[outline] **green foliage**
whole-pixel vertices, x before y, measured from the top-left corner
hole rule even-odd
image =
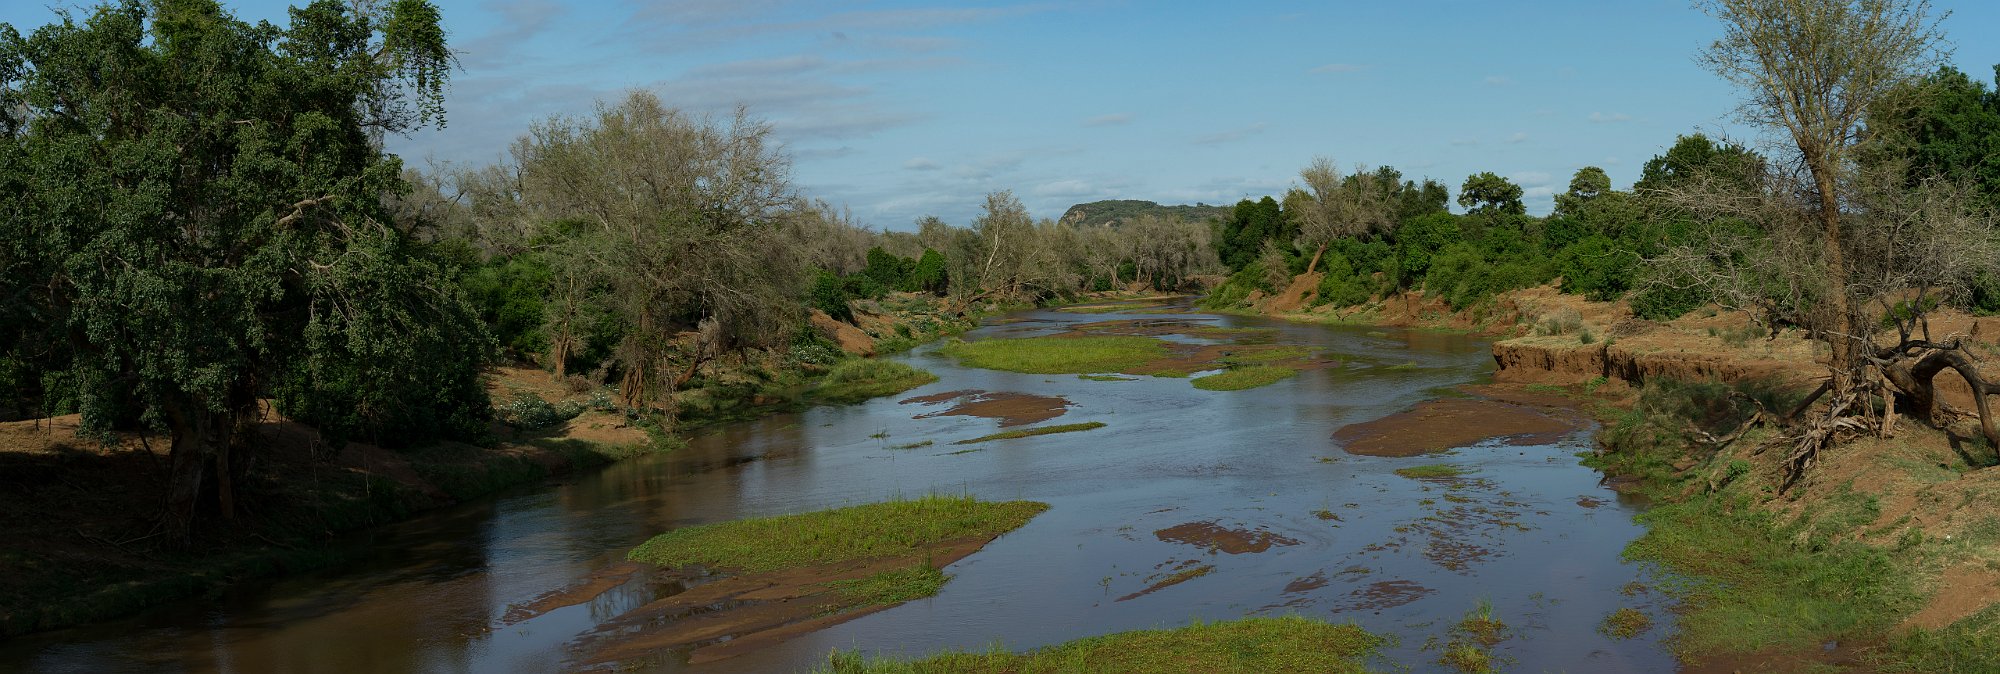
[[[1700,133],[1676,137],[1675,143],[1663,154],[1649,159],[1642,167],[1641,178],[1634,184],[1634,190],[1642,194],[1650,192],[1688,187],[1704,179],[1718,181],[1725,186],[1746,189],[1754,188],[1760,178],[1766,160],[1752,150],[1733,143],[1715,141]]]
[[[1631,288],[1637,269],[1639,260],[1633,251],[1602,235],[1593,235],[1562,249],[1556,256],[1556,269],[1563,279],[1561,290],[1566,293],[1583,295],[1592,301],[1611,301],[1620,298]]]
[[[1176,674],[1188,672],[1253,672],[1283,674],[1356,674],[1369,671],[1367,663],[1387,641],[1353,624],[1335,624],[1298,616],[1244,618],[1231,621],[1194,623],[1182,628],[1124,632],[1086,638],[1015,655],[998,645],[986,652],[948,652],[911,662],[887,659],[872,659],[850,651],[834,651],[825,668],[815,670],[816,674],[979,674],[997,672],[1036,674],[1087,672],[1102,674]]]
[[[1435,213],[1407,222],[1397,231],[1396,244],[1396,270],[1405,287],[1413,287],[1425,278],[1434,262],[1434,256],[1448,247],[1463,240],[1463,234],[1458,223],[1458,217],[1448,213]]]
[[[893,501],[796,514],[732,521],[687,527],[660,534],[631,550],[628,559],[669,568],[698,564],[711,568],[758,572],[914,553],[929,545],[967,536],[995,536],[1018,528],[1049,507],[1043,503],[1028,501],[988,502],[966,497],[928,495],[917,499]]]
[[[1972,185],[1986,207],[2000,210],[2000,89],[1994,89],[1947,64],[1920,82],[1908,86],[1894,95],[1895,104],[1871,107],[1867,126],[1880,140],[1867,162],[1903,161],[1908,183],[1913,184],[1933,176]],[[1995,66],[1995,82],[2000,84],[2000,66]]]
[[[947,261],[944,255],[938,251],[927,248],[905,277],[898,289],[910,292],[925,292],[941,295],[948,291]]]
[[[1214,244],[1223,263],[1231,269],[1241,270],[1255,261],[1267,240],[1283,243],[1282,248],[1291,248],[1290,241],[1297,234],[1289,225],[1277,201],[1267,196],[1258,201],[1243,200],[1236,204],[1227,220],[1222,223]]]
[[[455,279],[456,256],[419,245],[384,203],[407,190],[399,160],[376,149],[375,133],[409,133],[441,119],[442,93],[452,62],[434,6],[417,0],[388,2],[367,13],[329,1],[294,10],[288,27],[240,22],[214,2],[131,2],[96,9],[80,22],[68,16],[25,37],[0,30],[0,72],[9,142],[0,145],[0,233],[9,277],[33,279],[31,327],[0,346],[56,356],[46,366],[95,432],[132,419],[168,429],[189,456],[179,477],[195,483],[234,423],[264,395],[276,396],[285,412],[338,436],[417,441],[478,434],[489,405],[476,373],[491,344]],[[185,517],[194,503],[173,503]]]
[[[1394,471],[1397,475],[1413,479],[1430,480],[1450,479],[1459,477],[1470,472],[1466,469],[1446,464],[1429,464],[1397,469]]]
[[[509,256],[498,256],[466,274],[462,281],[464,291],[501,347],[508,350],[515,359],[524,359],[530,355],[544,352],[550,345],[542,327],[547,312],[546,299],[550,292],[551,272],[545,258],[531,251]]]
[[[807,306],[821,310],[837,320],[852,322],[853,318],[850,302],[854,297],[850,293],[847,285],[840,277],[829,271],[819,270],[814,273],[813,280],[807,291]]]
[[[1468,213],[1484,215],[1520,215],[1525,213],[1525,207],[1521,200],[1524,194],[1523,189],[1505,178],[1491,172],[1483,172],[1469,176],[1461,187],[1457,202],[1462,207],[1468,209]]]
[[[915,265],[916,261],[891,254],[878,246],[869,249],[865,255],[866,265],[860,274],[870,279],[877,285],[884,288],[896,288],[902,286]]]

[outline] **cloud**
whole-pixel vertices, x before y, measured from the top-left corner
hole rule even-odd
[[[829,3],[799,2],[784,0],[653,0],[640,3],[624,28],[654,50],[691,51],[758,38],[799,33],[831,36],[835,41],[857,40],[865,42],[882,32],[916,30],[1010,18],[1050,10],[1051,6],[1033,5],[964,8],[958,7],[905,8],[873,10],[823,11]],[[905,46],[940,48],[946,44],[935,39],[906,42]]]
[[[1529,199],[1538,199],[1551,197],[1555,192],[1553,187],[1545,185],[1524,188],[1523,197]]]
[[[1027,156],[1022,152],[1011,152],[984,158],[954,168],[949,172],[955,177],[975,181],[984,181],[1000,174],[1010,172],[1020,166]]]
[[[1307,72],[1315,74],[1327,74],[1350,73],[1365,70],[1367,66],[1357,64],[1343,63],[1331,63],[1312,68]]]
[[[1528,186],[1541,185],[1545,185],[1549,183],[1551,179],[1551,175],[1547,172],[1535,171],[1524,171],[1515,173],[1510,178],[1518,184]]]
[[[1267,127],[1266,123],[1259,122],[1244,128],[1218,132],[1197,137],[1193,143],[1207,145],[1228,143],[1242,140],[1250,136],[1263,132]]]
[[[1101,189],[1087,181],[1074,179],[1069,179],[1045,183],[1034,188],[1032,193],[1037,196],[1048,197],[1078,197],[1094,195],[1100,193]]]
[[[788,149],[789,154],[796,160],[804,161],[834,159],[845,157],[860,153],[857,148],[846,145],[832,148]]]
[[[862,43],[868,46],[881,49],[918,53],[925,53],[941,51],[960,46],[961,42],[951,38],[928,36],[868,36],[860,39]]]
[[[903,167],[908,170],[921,171],[934,171],[943,168],[939,163],[924,157],[916,157],[904,162]]]
[[[1529,135],[1525,132],[1516,132],[1508,138],[1507,143],[1510,144],[1519,144],[1529,140]]]
[[[506,0],[485,2],[483,8],[499,19],[499,25],[491,32],[469,40],[454,49],[460,53],[460,64],[469,70],[510,65],[516,48],[541,34],[567,11],[564,7],[551,0]]]
[[[1129,113],[1113,113],[1096,116],[1089,118],[1083,121],[1083,125],[1087,127],[1107,126],[1129,124],[1135,117]]]
[[[1587,119],[1592,123],[1617,123],[1626,122],[1631,120],[1631,116],[1621,113],[1615,113],[1607,114],[1599,112],[1592,112]]]
[[[1514,80],[1506,76],[1492,75],[1484,78],[1483,83],[1490,86],[1509,86],[1514,84]]]

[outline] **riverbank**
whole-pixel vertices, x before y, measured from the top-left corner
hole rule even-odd
[[[168,541],[156,517],[169,450],[166,438],[122,432],[109,444],[78,436],[78,415],[0,423],[0,536],[9,542],[0,553],[0,634],[17,635],[126,616],[172,600],[214,593],[241,581],[282,576],[339,564],[364,552],[350,538],[369,529],[522,486],[679,445],[677,433],[822,404],[839,404],[899,392],[929,381],[929,374],[907,368],[855,367],[876,364],[828,347],[828,342],[809,343],[783,352],[757,351],[708,361],[675,397],[676,423],[671,430],[626,414],[602,385],[577,376],[559,382],[540,369],[502,366],[489,369],[486,386],[497,410],[490,443],[456,443],[395,450],[357,442],[330,447],[313,428],[284,419],[267,407],[246,429],[258,452],[236,484],[237,517],[203,522],[189,542]],[[948,311],[942,299],[899,293],[856,306],[859,325],[840,324],[869,342],[866,354],[901,350],[969,328],[978,320]]]
[[[1939,428],[1905,418],[1891,436],[1856,438],[1825,454],[1805,479],[1784,489],[1781,465],[1789,449],[1768,425],[1742,429],[1759,400],[1768,410],[1786,410],[1825,376],[1823,348],[1793,330],[1771,334],[1737,313],[1703,309],[1666,323],[1638,319],[1623,303],[1591,302],[1544,287],[1506,293],[1478,309],[1458,313],[1416,292],[1355,307],[1300,309],[1310,298],[1272,297],[1258,311],[1292,321],[1460,330],[1493,337],[1494,379],[1507,387],[1572,396],[1604,423],[1599,453],[1586,460],[1624,490],[1650,498],[1657,506],[1640,519],[1648,533],[1625,551],[1627,558],[1662,567],[1682,581],[1647,591],[1666,592],[1681,606],[1670,646],[1688,671],[2000,671],[2000,519],[1990,508],[2000,490],[2000,455],[1982,440],[1974,419],[1952,414]],[[1946,311],[1929,322],[1932,334],[1965,336],[1980,357],[1999,354],[2000,319]],[[1955,375],[1937,381],[1941,402],[1962,409],[1973,407],[1970,389]]]

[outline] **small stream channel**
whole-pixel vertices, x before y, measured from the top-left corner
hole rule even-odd
[[[1049,502],[1052,509],[947,570],[955,578],[938,594],[743,656],[694,667],[672,651],[620,665],[636,671],[777,672],[808,670],[835,648],[915,656],[943,649],[1029,648],[1115,631],[1185,625],[1189,621],[1291,613],[1343,621],[1398,638],[1386,657],[1415,671],[1433,671],[1449,627],[1484,599],[1513,635],[1494,649],[1509,671],[1659,672],[1675,668],[1660,640],[1670,619],[1646,572],[1618,555],[1642,529],[1631,521],[1638,507],[1604,486],[1575,456],[1590,447],[1589,428],[1549,445],[1513,446],[1490,441],[1427,458],[1347,456],[1329,438],[1342,425],[1376,419],[1490,376],[1488,344],[1468,337],[1412,331],[1297,325],[1255,318],[1187,313],[1090,315],[1030,310],[967,334],[968,339],[1039,335],[1072,323],[1152,317],[1277,330],[1280,342],[1310,345],[1364,366],[1307,371],[1271,386],[1236,392],[1203,391],[1176,377],[1099,381],[962,368],[927,346],[897,358],[939,374],[940,381],[908,393],[848,407],[823,407],[712,429],[673,454],[627,461],[590,473],[434,513],[354,540],[369,549],[363,560],[337,569],[237,588],[219,597],[181,602],[125,620],[0,642],[0,671],[93,672],[545,672],[574,668],[578,636],[673,589],[641,576],[585,603],[514,622],[507,609],[617,563],[628,548],[674,527],[943,492]],[[1104,422],[1104,429],[976,444],[982,451],[954,454],[950,442],[994,432],[996,420],[969,416],[927,416],[942,409],[899,400],[965,388],[1063,397],[1071,407],[1051,423]],[[1155,532],[1200,523],[1268,535],[1262,552],[1213,551]],[[1626,606],[1652,613],[1656,626],[1636,639],[1610,639],[1596,629],[1607,613]],[[1470,468],[1474,474],[1452,485],[1397,477],[1394,469],[1439,461]],[[1208,574],[1140,595],[1162,575],[1199,564],[1213,567]],[[932,447],[891,449],[928,439]]]

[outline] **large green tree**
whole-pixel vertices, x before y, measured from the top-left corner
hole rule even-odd
[[[47,398],[73,401],[89,431],[103,433],[117,423],[137,423],[171,435],[171,461],[163,520],[185,534],[206,502],[231,516],[248,445],[238,426],[252,419],[260,397],[277,397],[282,411],[338,434],[406,438],[475,432],[489,408],[475,368],[490,348],[482,328],[446,272],[391,216],[384,198],[405,191],[400,161],[379,148],[381,133],[404,133],[441,120],[444,86],[452,61],[435,7],[422,0],[353,3],[325,0],[291,11],[289,26],[239,21],[210,0],[128,0],[43,27],[26,36],[0,25],[0,185],[0,234],[10,277],[34,289],[20,298],[31,323],[8,349],[44,361]]]

